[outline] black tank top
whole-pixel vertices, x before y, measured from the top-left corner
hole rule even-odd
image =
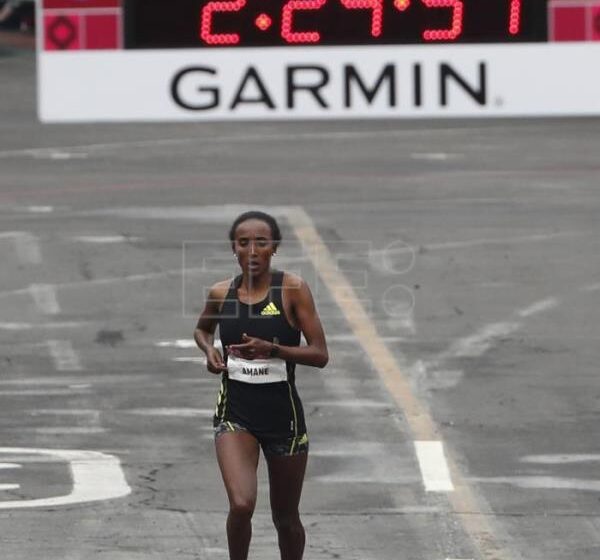
[[[230,372],[223,374],[214,420],[215,426],[224,421],[237,422],[264,439],[301,436],[306,430],[302,405],[295,387],[295,363],[273,358],[266,360],[243,360],[227,354],[226,345],[242,343],[242,333],[270,341],[277,339],[279,344],[286,346],[299,346],[302,332],[291,326],[286,317],[282,300],[283,271],[271,269],[271,281],[268,294],[262,301],[254,304],[245,304],[239,300],[237,292],[242,280],[241,274],[234,278],[222,305],[218,324],[224,359]]]

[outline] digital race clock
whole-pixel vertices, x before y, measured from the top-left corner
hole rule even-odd
[[[126,0],[124,4],[125,48],[203,48],[231,46],[248,47],[258,46],[359,45],[410,44],[445,42],[464,43],[538,42],[547,40],[547,8],[544,2],[537,0],[220,0],[178,0],[168,3],[163,0]]]
[[[600,114],[600,80],[597,69],[600,58],[600,0],[38,0],[38,98],[40,119],[50,122],[111,121],[325,119],[546,116]]]

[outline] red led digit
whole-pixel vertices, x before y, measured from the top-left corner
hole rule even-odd
[[[521,16],[522,0],[511,0],[510,4],[509,27],[509,33],[512,35],[516,35],[520,32]]]
[[[349,9],[367,9],[372,10],[371,33],[372,37],[378,37],[382,34],[383,14],[383,0],[341,0],[342,5]]]
[[[298,11],[319,10],[328,0],[290,0],[284,6],[282,10],[282,18],[281,35],[284,40],[289,43],[316,43],[320,42],[320,33],[316,31],[303,31],[301,32],[293,31],[293,24],[294,12]]]
[[[206,4],[202,9],[200,27],[200,36],[202,40],[208,44],[215,45],[229,45],[238,44],[240,40],[239,34],[235,33],[212,33],[212,21],[214,13],[225,12],[236,12],[242,9],[246,5],[246,0],[231,0],[229,1],[212,1]]]
[[[433,41],[454,40],[461,35],[463,27],[463,2],[459,0],[420,0],[429,8],[452,8],[452,23],[450,29],[424,30],[423,37],[425,41]]]

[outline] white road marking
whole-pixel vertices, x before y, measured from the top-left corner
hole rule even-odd
[[[357,340],[356,336],[352,333],[344,333],[340,334],[327,334],[327,342],[346,343],[356,344]],[[407,338],[402,336],[383,336],[378,338],[384,342],[392,343],[397,342],[402,342],[407,340]]]
[[[464,372],[461,370],[454,370],[432,369],[428,371],[425,363],[420,360],[411,368],[414,373],[421,373],[420,378],[429,389],[448,389],[456,386],[464,379]]]
[[[0,379],[0,386],[4,385],[45,387],[43,386],[67,386],[72,385],[77,381],[85,378],[81,376],[74,376],[66,375],[62,376],[49,374],[48,376],[38,377],[31,377],[24,379]],[[147,384],[157,380],[154,376],[147,374],[124,374],[101,376],[94,378],[94,384],[108,384],[106,385],[129,383],[139,385],[141,382]],[[46,344],[39,344],[46,349]],[[88,382],[85,386],[90,386]],[[82,386],[81,382],[78,386]]]
[[[196,342],[191,338],[187,339],[183,339],[167,340],[156,342],[154,346],[161,347],[186,348],[197,348]],[[219,342],[220,343],[219,339],[215,338],[215,343]]]
[[[460,370],[450,370],[442,367],[443,363],[449,359],[465,357],[479,357],[489,350],[498,339],[506,336],[516,331],[522,327],[522,323],[514,321],[487,324],[473,334],[454,341],[449,348],[437,355],[433,360],[417,360],[414,365],[410,367],[414,377],[430,388],[449,388],[455,386],[462,380],[464,373]],[[557,307],[561,302],[556,298],[547,298],[515,312],[516,315],[525,318]]]
[[[202,435],[200,439],[210,440],[214,440],[214,432],[215,428],[212,425],[212,423],[208,424],[202,424],[194,427],[194,430],[198,430],[203,432],[207,432],[208,433]]]
[[[322,444],[311,441],[311,446],[310,455],[317,457],[357,457],[376,458],[385,456],[389,451],[389,445],[374,441],[345,441],[334,440]]]
[[[466,248],[477,246],[493,244],[516,244],[530,242],[551,240],[557,238],[566,237],[587,236],[592,234],[590,232],[582,231],[570,231],[565,232],[544,234],[536,234],[525,236],[498,238],[481,238],[457,242],[450,242],[425,244],[418,247],[419,250],[438,250],[443,249]]]
[[[208,555],[209,558],[212,558],[212,555],[220,555],[224,557],[229,557],[229,553],[228,549],[220,547],[212,547],[208,546],[203,548],[203,552]]]
[[[116,283],[145,281],[156,279],[160,280],[171,277],[178,277],[184,274],[206,274],[206,269],[201,267],[189,267],[184,271],[180,268],[156,273],[138,274],[120,277],[111,277],[52,284],[56,290],[75,288],[87,288],[99,285],[108,285]],[[465,247],[495,243],[514,243],[530,241],[535,241],[567,236],[589,235],[585,232],[563,232],[555,234],[537,235],[511,238],[483,239],[470,241],[423,245],[423,249],[432,250],[439,249]],[[209,222],[208,216],[219,223],[223,221],[223,216],[214,217],[216,210],[207,210],[204,215],[199,209],[187,208],[168,210],[173,214],[171,218],[194,219]],[[169,216],[164,216],[166,209],[140,208],[127,210],[123,209],[124,217],[140,217],[170,219]],[[29,289],[18,289],[0,292],[0,298],[28,294]],[[245,210],[245,206],[236,206],[230,210],[233,217]],[[94,215],[99,214],[113,215],[117,211],[111,210],[94,211]],[[587,291],[595,291],[600,289],[600,284],[588,286]],[[405,252],[413,252],[415,248],[407,247]],[[274,215],[278,216],[285,213],[272,211]],[[304,262],[310,260],[303,256],[300,260]],[[394,251],[400,252],[401,248]],[[373,253],[377,253],[376,249]]]
[[[13,490],[21,488],[19,484],[12,484],[8,483],[6,484],[0,484],[0,490],[5,490],[3,491],[9,490]]]
[[[414,443],[424,485],[427,492],[446,492],[454,490],[454,486],[451,480],[448,466],[441,441],[415,441]]]
[[[41,415],[50,415],[85,416],[93,416],[99,418],[100,413],[98,410],[90,409],[35,409],[27,411],[30,415],[34,416]]]
[[[198,222],[209,224],[222,224],[233,219],[246,210],[248,206],[239,204],[226,204],[222,205],[191,206],[167,207],[135,207],[131,206],[93,210],[78,213],[79,216],[112,216],[121,218],[159,220],[180,220]],[[284,211],[279,207],[270,207],[271,214],[275,217],[284,217]]]
[[[390,485],[394,484],[407,485],[419,483],[419,477],[410,474],[400,475],[395,475],[388,469],[384,472],[376,472],[383,471],[376,462],[370,468],[365,470],[364,474],[339,474],[341,473],[315,476],[306,476],[312,482],[318,482],[328,484],[379,484]]]
[[[64,161],[62,160],[79,159],[88,159],[88,154],[84,152],[76,152],[54,151],[45,151],[43,152],[39,151],[31,155],[36,159],[46,159]]]
[[[0,330],[19,331],[37,329],[65,329],[80,328],[86,326],[93,325],[93,322],[83,322],[59,322],[37,323],[16,323],[4,322],[0,323]]]
[[[7,213],[7,212],[16,213],[48,214],[54,212],[56,208],[53,206],[31,205],[27,206],[9,205],[1,207],[0,212]]]
[[[424,129],[418,129],[403,128],[402,130],[374,131],[323,132],[284,134],[265,134],[222,136],[214,135],[204,138],[195,137],[191,138],[179,138],[99,143],[75,146],[60,146],[40,148],[26,148],[0,151],[0,158],[19,157],[43,157],[53,153],[58,153],[90,152],[106,150],[120,150],[124,148],[138,148],[202,144],[233,143],[279,142],[288,141],[294,142],[306,140],[360,139],[367,138],[428,136],[431,132]],[[474,133],[476,129],[468,128],[448,128],[436,130],[436,135],[452,135],[458,132],[465,132]]]
[[[111,244],[133,242],[137,242],[142,240],[142,238],[136,237],[131,237],[120,235],[115,235],[93,236],[90,235],[86,236],[78,236],[71,238],[73,241],[85,243],[96,244]]]
[[[215,383],[215,379],[221,380],[221,374],[210,373],[208,372],[202,372],[203,377],[184,377],[176,381],[179,383],[192,383],[190,384],[199,383],[201,384],[206,383]]]
[[[96,286],[117,284],[124,282],[141,282],[154,279],[161,280],[181,276],[183,273],[181,269],[178,269],[155,273],[141,274],[119,277],[100,278],[94,279],[55,284],[51,284],[56,290],[63,289],[92,288]],[[0,298],[22,295],[30,293],[28,288],[0,292]],[[203,272],[203,269],[199,269],[187,268],[186,273],[195,272],[193,271]]]
[[[180,277],[183,273],[181,268],[178,269],[155,273],[139,274],[120,277],[112,277],[53,284],[50,284],[56,289],[71,289],[95,287],[95,286],[116,284],[124,282],[138,282],[156,279],[162,280],[171,277]],[[0,292],[0,297],[10,297],[29,293],[29,288],[21,289]],[[187,268],[186,273],[197,271],[198,272],[206,272],[200,268]]]
[[[310,256],[315,268],[350,327],[357,337],[357,348],[363,350],[369,358],[380,379],[403,413],[405,423],[415,440],[432,440],[436,438],[438,431],[428,408],[415,393],[411,381],[405,372],[406,358],[401,351],[392,353],[388,347],[382,343],[377,334],[377,326],[369,316],[347,278],[333,265],[333,256],[318,232],[312,220],[301,206],[287,208],[287,219],[295,235],[301,242],[306,252]],[[503,557],[507,555],[501,540],[495,537],[497,530],[485,515],[460,516],[461,524],[479,550],[480,543],[485,543],[485,553]],[[477,497],[469,485],[463,483],[463,478],[450,454],[449,460],[444,459],[444,465],[449,473],[448,462],[452,465],[453,474],[460,481],[455,492],[449,493],[448,498],[454,512],[467,511],[480,512],[482,498]],[[442,482],[451,482],[448,476],[446,481],[441,480],[439,487],[451,488]]]
[[[414,320],[413,310],[411,309],[405,312],[404,316],[396,316],[388,318],[386,323],[389,329],[404,331],[410,335],[416,334],[416,328]],[[382,341],[389,341],[406,340],[406,338],[394,337],[380,337]]]
[[[17,469],[22,468],[22,465],[17,463],[0,463],[0,470],[3,469]]]
[[[78,435],[85,434],[95,434],[104,433],[108,430],[99,426],[53,426],[51,427],[21,427],[8,429],[5,431],[29,433],[35,433],[45,435],[69,435],[74,434]]]
[[[186,363],[186,362],[193,363],[198,363],[205,364],[206,362],[206,358],[201,356],[197,357],[178,357],[172,358],[172,361]]]
[[[171,277],[178,277],[183,274],[182,269],[177,269],[154,273],[140,274],[118,277],[99,278],[90,280],[84,280],[64,283],[50,284],[56,289],[73,289],[94,287],[100,285],[109,285],[124,282],[139,282],[156,279],[157,280],[167,279]],[[11,297],[29,294],[29,288],[24,289],[19,289],[0,292],[0,298]],[[187,268],[184,273],[189,274],[197,273],[201,274],[206,273],[206,270],[202,268]]]
[[[414,459],[411,453],[407,453],[405,444],[383,443],[367,441],[350,442],[346,441],[333,442],[327,443],[312,443],[311,455],[325,459],[330,458],[344,458],[338,462],[335,471],[321,475],[310,475],[310,480],[325,483],[400,484],[420,485],[420,477],[415,469]]]
[[[0,448],[0,454],[19,455],[39,455],[45,458],[49,456],[55,460],[68,462],[71,472],[73,482],[72,491],[66,495],[47,498],[4,501],[0,501],[0,509],[16,509],[44,507],[51,507],[79,503],[108,500],[126,496],[131,493],[131,489],[127,483],[118,458],[112,455],[93,451],[66,450],[27,448]]]
[[[183,417],[187,418],[196,417],[205,417],[214,415],[214,408],[207,409],[183,408],[141,408],[139,409],[134,409],[122,411],[123,412],[129,414],[145,416],[176,417]]]
[[[0,322],[0,330],[16,331],[27,330],[33,329],[35,325],[31,323],[14,323]],[[29,292],[29,288],[25,291]]]
[[[517,314],[522,317],[528,317],[547,310],[555,308],[559,305],[559,301],[555,298],[547,298],[547,299],[536,302],[524,309],[517,311]]]
[[[208,424],[204,424],[197,426],[194,427],[194,430],[198,430],[206,432],[210,432],[213,436],[214,438],[214,432],[215,428],[212,425],[212,423]]]
[[[360,409],[361,408],[390,408],[394,405],[388,402],[377,401],[370,399],[355,399],[341,400],[337,399],[335,400],[311,401],[311,405],[327,408],[328,407],[344,407]]]
[[[31,417],[36,417],[45,415],[56,416],[64,416],[71,417],[78,416],[78,426],[52,426],[24,427],[11,429],[10,431],[22,431],[48,435],[49,434],[96,434],[108,432],[106,428],[102,427],[100,420],[101,414],[99,410],[87,409],[36,409],[27,411]],[[85,387],[91,386],[86,383]]]
[[[28,232],[16,232],[0,232],[0,239],[7,238],[13,239],[15,245],[18,258],[22,264],[38,264],[42,262],[40,248],[36,237],[32,234]]]
[[[451,345],[449,349],[440,354],[437,361],[441,361],[448,358],[467,357],[475,357],[483,355],[493,344],[498,338],[509,335],[520,328],[521,324],[516,322],[500,322],[486,325],[480,329],[474,334],[457,340]]]
[[[78,356],[69,340],[47,340],[47,344],[51,355],[54,361],[55,367],[58,371],[78,371],[83,370]]]
[[[52,315],[60,313],[60,307],[58,303],[54,286],[46,284],[33,284],[28,288],[36,305],[41,312],[48,315]]]
[[[324,393],[336,395],[335,401],[321,401],[321,405],[327,407],[333,402],[337,402],[344,397],[348,400],[354,401],[354,408],[361,408],[356,402],[358,397],[357,388],[359,387],[354,380],[347,379],[347,369],[328,367],[328,374],[324,378],[325,389]],[[310,404],[316,404],[312,399]],[[352,354],[352,358],[355,358],[355,354]],[[377,404],[374,408],[378,408]]]
[[[59,396],[79,394],[86,394],[90,393],[89,389],[47,389],[32,389],[10,390],[0,390],[0,396]]]
[[[600,462],[600,454],[541,454],[539,455],[528,455],[524,456],[519,459],[521,462],[543,464],[566,464],[575,463],[596,462]]]
[[[348,294],[354,294],[346,278],[331,266],[332,256],[313,223],[302,207],[290,207],[287,215],[294,232],[304,245],[322,279],[357,336],[357,341],[369,356],[386,387],[404,412],[407,424],[417,440],[431,440],[436,434],[435,424],[427,410],[415,396],[406,375],[400,368],[405,359],[399,360],[398,356],[391,356],[389,350],[376,339],[377,330],[356,297],[348,299]],[[448,495],[454,511],[465,511],[480,512],[479,502],[486,503],[481,496],[477,497],[461,476],[452,457],[447,461],[439,441],[441,460],[434,464],[443,466],[444,474],[435,472],[431,486],[449,491],[454,489],[449,473],[448,463],[452,464],[453,472],[459,481],[456,491]],[[474,545],[483,553],[481,543],[485,543],[485,554],[501,557],[509,557],[501,540],[494,536],[503,529],[492,525],[486,516],[461,516],[461,523],[472,539]],[[468,355],[477,355],[488,348],[497,332],[487,330],[480,333],[475,339],[465,340],[464,348],[456,347],[459,352]],[[520,327],[520,323],[502,324],[500,332]],[[427,465],[424,457],[420,462],[423,470]],[[543,239],[551,238],[546,235]]]
[[[26,206],[25,210],[32,213],[51,213],[56,209],[52,206]]]
[[[65,386],[70,384],[73,378],[61,377],[56,377],[58,376],[46,378],[34,377],[26,379],[12,379],[0,380],[0,386],[6,385],[11,386]]]
[[[600,283],[596,283],[598,284],[593,284],[585,286],[580,290],[587,292],[592,292],[600,290]]]
[[[563,489],[589,491],[600,492],[600,480],[588,479],[577,479],[560,477],[542,476],[516,476],[512,477],[470,477],[467,479],[480,483],[495,483],[512,485],[520,488],[537,489],[551,489],[558,490]]]
[[[428,152],[424,153],[411,153],[410,157],[415,160],[430,161],[444,161],[453,160],[464,159],[465,155],[463,154],[457,154],[442,152]]]

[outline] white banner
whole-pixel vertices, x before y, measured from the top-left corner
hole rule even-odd
[[[226,48],[220,49],[42,52],[38,56],[38,98],[40,119],[45,122],[116,121],[163,121],[376,118],[551,116],[600,114],[600,43],[546,43],[510,45],[454,45],[339,47]]]

